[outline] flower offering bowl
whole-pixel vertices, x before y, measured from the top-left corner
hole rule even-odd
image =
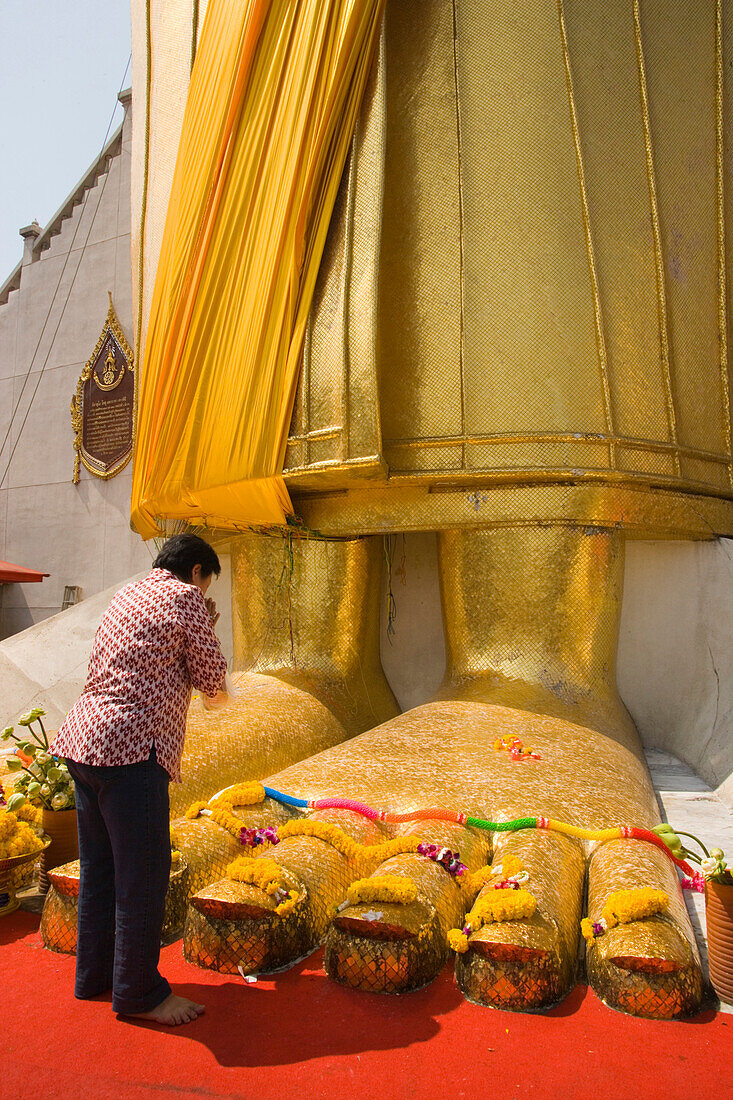
[[[0,858],[0,917],[7,915],[15,911],[20,905],[15,893],[14,873],[17,869],[31,861],[35,860],[50,846],[51,840],[46,837],[42,847],[32,852],[23,853],[18,855]]]

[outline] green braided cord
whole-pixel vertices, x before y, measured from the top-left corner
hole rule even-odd
[[[494,832],[507,831],[516,831],[522,829],[537,828],[537,818],[533,817],[521,818],[506,822],[500,823],[490,822],[483,819],[472,817],[468,817],[466,823],[468,826],[472,826]]]

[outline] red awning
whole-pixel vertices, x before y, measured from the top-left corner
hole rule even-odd
[[[19,583],[40,582],[50,574],[8,563],[0,560],[0,583],[4,582],[11,583]]]

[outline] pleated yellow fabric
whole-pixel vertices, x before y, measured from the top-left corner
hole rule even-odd
[[[159,533],[161,517],[228,527],[284,523],[292,510],[281,472],[305,326],[332,209],[378,38],[384,0],[209,0],[188,98],[155,285],[140,382],[132,497],[132,522],[145,538]]]

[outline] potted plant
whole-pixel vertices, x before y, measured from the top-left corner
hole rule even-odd
[[[728,862],[723,851],[719,848],[710,849],[695,835],[674,830],[670,825],[662,825],[653,830],[663,839],[674,855],[698,863],[701,871],[696,872],[692,880],[683,880],[683,886],[704,891],[705,897],[709,971],[711,984],[720,998],[726,1002],[733,1003],[733,863]],[[703,855],[689,850],[678,838],[682,836],[691,839],[697,844]]]
[[[28,802],[41,808],[42,830],[51,838],[52,844],[41,854],[40,875],[40,888],[44,894],[48,889],[47,871],[54,867],[78,858],[78,845],[74,785],[64,761],[50,753],[48,737],[42,719],[46,712],[40,707],[35,707],[17,721],[27,732],[27,736],[16,732],[12,726],[6,727],[2,735],[2,740],[15,742],[15,754],[6,760],[7,769],[14,775],[14,789],[7,802],[7,810],[14,813]]]
[[[701,862],[701,870],[705,877],[705,892],[709,971],[711,983],[719,997],[726,1002],[733,1003],[733,866],[727,862],[721,849],[713,848]]]

